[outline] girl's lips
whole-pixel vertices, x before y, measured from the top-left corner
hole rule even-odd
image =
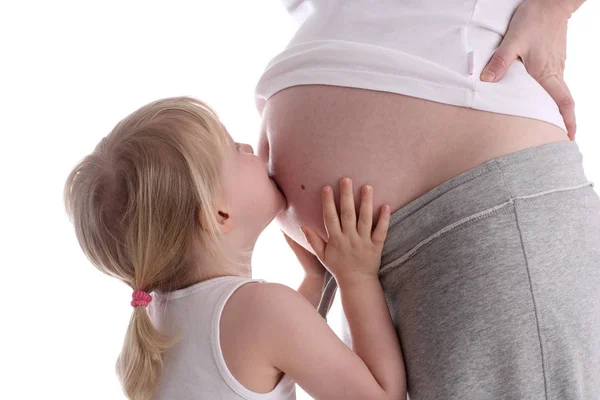
[[[282,192],[281,188],[279,186],[275,180],[271,177],[270,176],[271,181],[276,185],[279,190],[280,191]]]

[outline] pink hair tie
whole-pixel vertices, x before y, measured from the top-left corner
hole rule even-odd
[[[152,300],[152,299],[151,295],[144,291],[139,291],[137,290],[133,292],[132,297],[131,306],[135,307],[140,306],[147,306]]]

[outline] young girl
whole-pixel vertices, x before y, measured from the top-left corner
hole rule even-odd
[[[384,205],[377,226],[372,230],[372,187],[362,187],[358,222],[350,179],[340,181],[340,222],[331,186],[324,187],[322,195],[324,221],[329,236],[327,242],[307,227],[303,230],[317,258],[286,237],[307,274],[297,292],[283,285],[251,279],[251,252],[260,233],[286,205],[285,198],[268,174],[267,168],[248,145],[236,144],[211,109],[198,100],[183,97],[164,99],[148,104],[122,120],[70,174],[65,185],[65,204],[83,251],[97,268],[126,282],[133,290],[133,313],[116,369],[126,394],[130,399],[295,399],[294,381],[316,399],[400,399],[406,396],[404,365],[400,348],[378,277],[381,252],[388,228],[390,209]],[[336,278],[351,332],[353,352],[334,333],[315,309],[320,296],[325,265]]]

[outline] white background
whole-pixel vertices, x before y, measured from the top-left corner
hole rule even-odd
[[[284,47],[296,27],[278,1],[102,1],[4,1],[0,2],[0,206],[0,278],[3,301],[0,335],[2,345],[0,399],[123,399],[113,367],[131,314],[131,291],[126,285],[97,271],[82,254],[63,209],[62,188],[69,171],[123,117],[145,103],[165,96],[192,95],[209,102],[219,113],[235,140],[255,145],[260,121],[253,102],[253,88],[266,63]],[[600,183],[598,100],[599,89],[598,52],[600,2],[587,2],[570,20],[566,78],[577,103],[578,130],[577,141],[584,156],[584,166],[589,179]],[[254,256],[255,276],[297,287],[302,271],[274,223],[260,237]],[[299,399],[306,398],[299,389]]]

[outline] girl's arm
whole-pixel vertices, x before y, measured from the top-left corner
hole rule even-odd
[[[250,311],[245,306],[245,312],[240,313],[236,325],[239,329],[237,341],[244,341],[243,347],[255,349],[267,366],[272,366],[288,375],[316,400],[391,400],[406,399],[406,383],[401,351],[379,283],[364,281],[365,287],[354,286],[340,287],[343,302],[351,331],[354,351],[340,340],[314,308],[302,295],[285,285],[270,283],[244,285],[235,294],[237,304],[251,304]]]
[[[400,345],[391,320],[378,276],[381,253],[389,221],[389,208],[383,208],[376,230],[371,232],[372,216],[372,191],[363,192],[360,218],[357,225],[350,180],[341,186],[341,224],[338,218],[332,191],[323,191],[323,207],[329,242],[325,244],[312,230],[307,230],[307,239],[322,263],[332,272],[338,282],[352,337],[353,351],[340,340],[302,295],[283,285],[274,284],[246,285],[240,289],[236,299],[241,304],[252,304],[251,311],[246,310],[240,322],[248,328],[242,336],[248,344],[265,356],[266,364],[286,373],[316,399],[406,399],[405,371]]]

